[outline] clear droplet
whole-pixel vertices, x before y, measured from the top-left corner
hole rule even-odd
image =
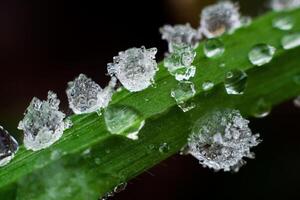
[[[248,55],[249,59],[252,64],[257,66],[261,66],[270,62],[272,59],[276,51],[276,48],[270,45],[264,44],[258,44],[253,47],[252,48]]]
[[[218,66],[221,68],[225,68],[226,66],[226,64],[224,63],[222,63]]]
[[[47,101],[42,101],[37,98],[33,98],[30,104],[25,113],[24,119],[19,123],[18,129],[23,130],[24,132],[24,145],[26,149],[36,151],[47,148],[57,141],[62,135],[65,129],[69,128],[72,124],[70,120],[65,118],[65,114],[59,110],[60,99],[59,101],[56,94],[49,90]]]
[[[127,183],[121,183],[114,188],[114,193],[119,193],[125,190],[127,186]]]
[[[187,101],[195,95],[196,93],[194,85],[192,82],[184,81],[178,83],[176,88],[172,89],[171,94],[171,95],[175,100],[177,104],[184,112],[188,112],[189,111],[195,107],[194,103],[188,103]]]
[[[300,7],[300,0],[271,0],[270,2],[270,6],[273,10],[277,11],[290,10],[295,9]]]
[[[16,140],[1,126],[0,127],[0,167],[7,165],[14,157],[19,148],[19,146]]]
[[[272,109],[272,105],[265,100],[264,98],[260,98],[254,105],[254,108],[252,112],[253,112],[253,116],[257,118],[263,118],[269,115]]]
[[[294,24],[294,19],[292,17],[286,16],[282,16],[284,17],[280,17],[273,20],[273,27],[278,29],[281,30],[285,31],[290,30],[293,28]]]
[[[202,84],[202,89],[205,91],[211,90],[214,86],[214,83],[210,81],[207,81]]]
[[[252,22],[252,18],[249,16],[242,16],[240,20],[241,20],[241,26],[246,27],[250,26]]]
[[[118,79],[126,89],[132,92],[136,92],[141,91],[147,88],[154,83],[154,78],[158,69],[157,64],[155,58],[156,52],[157,54],[157,49],[155,48],[146,49],[143,45],[141,48],[132,48],[125,51],[119,52],[119,55],[113,58],[113,63],[109,63],[107,68],[108,72],[111,76],[116,76]]]
[[[201,38],[201,33],[197,30],[193,29],[189,23],[188,23],[184,25],[177,25],[173,26],[169,25],[166,25],[161,28],[160,27],[160,32],[162,35],[162,39],[167,41],[169,46],[169,52],[173,52],[174,51],[173,46],[174,44],[181,45],[190,46],[194,48],[197,46]]]
[[[295,98],[293,102],[296,107],[300,108],[300,96],[297,96],[299,97]]]
[[[286,35],[282,38],[281,42],[284,49],[287,50],[295,48],[300,46],[300,33],[293,33],[291,34]]]
[[[221,40],[216,38],[211,38],[213,39],[208,39],[204,44],[204,52],[206,56],[206,57],[211,58],[219,57],[222,56],[225,51],[225,49],[224,45]]]
[[[208,38],[218,37],[226,32],[232,33],[242,25],[241,21],[241,17],[239,11],[239,6],[229,1],[224,1],[213,5],[205,7],[202,11],[201,15],[200,28],[201,32]]]
[[[159,147],[159,152],[162,153],[168,153],[170,149],[170,146],[166,143],[162,143]]]
[[[102,108],[107,107],[111,99],[114,92],[114,88],[116,85],[116,78],[113,77],[108,86],[103,90],[99,85],[83,74],[81,74],[73,81],[68,83],[68,87],[66,91],[68,98],[69,103],[69,107],[72,109],[75,114],[79,114],[95,112]]]
[[[180,46],[173,46],[173,52],[168,55],[165,59],[164,62],[164,66],[167,68],[171,75],[175,76],[176,80],[180,81],[187,80],[188,80],[194,76],[196,72],[196,67],[192,65],[193,61],[196,56],[196,52],[192,47],[188,46],[182,46],[178,45]]]
[[[133,140],[137,140],[138,139],[138,135],[140,131],[143,127],[145,123],[145,121],[139,112],[132,108],[128,106],[120,105],[111,105],[105,109],[104,116],[105,122],[108,130],[111,134],[127,136],[126,137]]]
[[[240,167],[246,163],[242,158],[254,158],[254,154],[249,150],[253,147],[257,146],[260,142],[259,135],[253,135],[248,125],[249,121],[243,118],[238,110],[224,109],[226,110],[221,110],[210,113],[197,120],[188,139],[188,145],[189,153],[199,160],[202,165],[213,169],[217,171],[221,170],[228,171],[238,171]]]
[[[232,95],[239,95],[244,94],[244,93],[247,83],[248,76],[247,75],[244,71],[236,69],[226,73],[224,83],[227,94]]]
[[[100,165],[101,163],[101,159],[97,157],[97,158],[94,159],[94,161],[96,165]]]

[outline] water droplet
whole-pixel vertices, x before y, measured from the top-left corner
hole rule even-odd
[[[276,48],[270,45],[264,44],[256,44],[251,50],[248,55],[249,59],[252,64],[257,66],[261,66],[270,62],[272,59],[276,51]]]
[[[159,152],[162,153],[168,153],[170,149],[170,146],[166,143],[162,143],[159,147]]]
[[[126,136],[128,138],[134,140],[138,139],[138,135],[139,131],[144,127],[145,121],[139,112],[132,108],[128,106],[118,105],[113,105],[106,108],[104,113],[104,117],[107,128],[110,133],[113,134]]]
[[[211,58],[219,57],[222,56],[225,51],[225,49],[224,45],[221,41],[220,39],[214,38],[212,39],[208,39],[204,44],[204,52],[206,56],[206,57]]]
[[[282,38],[281,42],[284,49],[287,50],[295,48],[299,46],[300,46],[300,33],[294,33],[286,35]]]
[[[284,17],[280,17],[273,20],[273,27],[278,29],[281,30],[285,31],[290,30],[292,29],[294,25],[294,21],[293,18],[292,18],[288,16],[282,16]]]
[[[260,142],[258,139],[259,135],[252,135],[252,132],[248,126],[249,121],[243,118],[237,110],[224,109],[226,110],[215,111],[204,116],[198,120],[196,122],[188,139],[188,143],[189,153],[199,160],[204,167],[208,167],[218,171],[218,170],[231,171],[238,171],[245,162],[242,157],[252,158],[255,156],[250,152],[250,148],[257,146]]]
[[[211,90],[214,86],[214,83],[210,81],[207,81],[202,84],[202,89],[205,91]]]
[[[55,93],[49,91],[47,101],[42,101],[37,98],[33,98],[30,104],[25,113],[24,119],[19,123],[18,129],[23,130],[24,132],[24,145],[26,149],[36,151],[47,148],[58,140],[62,135],[65,129],[69,128],[71,126],[71,122],[68,119],[64,120],[66,115],[59,110],[59,106],[60,102]]]
[[[94,159],[96,165],[100,165],[101,163],[101,159],[97,157],[97,158]]]
[[[299,97],[295,98],[293,102],[296,107],[300,108],[300,96],[297,96]]]
[[[100,86],[85,75],[81,74],[73,81],[68,83],[68,87],[66,91],[68,98],[69,103],[69,107],[72,109],[75,114],[81,114],[95,112],[102,108],[107,107],[108,103],[109,103],[114,92],[114,88],[116,84],[116,79],[113,77],[108,87],[103,90]]]
[[[264,98],[260,98],[254,105],[254,108],[252,112],[253,112],[253,116],[257,118],[263,118],[269,115],[272,109],[272,105],[265,100]]]
[[[192,65],[193,61],[196,56],[196,52],[192,47],[188,46],[175,46],[174,44],[173,51],[173,52],[168,55],[165,59],[164,62],[164,66],[167,68],[171,75],[175,76],[176,80],[181,81],[185,80],[189,80],[190,78],[194,77],[196,71],[196,67]]]
[[[232,95],[239,95],[244,94],[244,93],[246,86],[248,77],[246,73],[244,71],[236,69],[237,70],[233,70],[226,73],[224,84],[225,84],[225,87],[227,94]]]
[[[119,193],[125,190],[127,186],[127,183],[121,183],[114,188],[114,193]]]
[[[19,148],[19,146],[16,140],[1,126],[0,127],[0,167],[7,165],[14,157]]]
[[[295,9],[299,7],[300,7],[300,1],[298,0],[271,0],[270,2],[270,6],[273,10],[277,11],[288,10]]]
[[[166,25],[161,28],[160,27],[160,32],[162,35],[162,39],[167,41],[169,46],[169,52],[173,52],[174,51],[173,47],[174,43],[176,45],[183,45],[190,46],[194,48],[197,46],[201,38],[201,33],[197,30],[193,29],[189,23],[188,23],[184,25],[177,25],[173,26],[169,25]]]
[[[241,26],[246,27],[250,26],[252,22],[252,18],[249,16],[243,16],[240,18],[241,24]]]
[[[241,27],[242,24],[240,20],[241,17],[239,11],[239,6],[229,1],[225,1],[209,6],[205,7],[202,11],[201,16],[200,26],[201,31],[207,38],[211,38],[219,36],[226,32],[232,33],[235,30],[240,27]]]
[[[221,68],[225,68],[226,66],[226,64],[224,63],[222,63],[218,66]]]
[[[59,150],[54,150],[51,152],[50,159],[53,160],[58,160],[60,158],[62,158],[60,157],[64,154]]]
[[[187,112],[194,108],[196,106],[192,103],[187,103],[188,100],[193,97],[196,93],[194,85],[192,82],[184,81],[185,82],[180,82],[178,83],[176,88],[175,88],[171,91],[171,95],[175,100],[176,101],[178,106],[185,112]]]
[[[108,73],[112,76],[116,76],[118,79],[126,89],[132,92],[136,92],[141,91],[147,88],[154,83],[154,78],[158,69],[155,57],[157,50],[156,48],[147,49],[143,46],[140,48],[132,48],[127,50],[123,52],[119,52],[118,56],[114,57],[113,62],[108,64]]]

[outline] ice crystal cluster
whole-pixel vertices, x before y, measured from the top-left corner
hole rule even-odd
[[[158,69],[157,64],[155,58],[156,52],[157,54],[157,49],[155,48],[146,49],[143,45],[141,48],[131,48],[125,51],[119,52],[119,55],[113,58],[113,63],[108,63],[108,73],[112,76],[116,76],[125,88],[131,92],[136,92],[141,91],[147,88],[154,83],[154,77]]]
[[[68,83],[68,87],[66,91],[68,98],[69,103],[69,107],[72,109],[75,114],[79,114],[95,112],[101,108],[106,108],[109,103],[111,99],[114,92],[114,88],[116,84],[116,78],[112,76],[112,79],[107,87],[103,89],[96,83],[85,75],[81,74],[73,81]]]
[[[218,3],[210,6],[208,6],[202,10],[201,16],[200,27],[201,32],[208,38],[211,38],[219,36],[226,32],[232,32],[236,29],[242,26],[241,17],[239,11],[239,7],[235,4],[229,1],[222,1]]]
[[[197,30],[191,27],[192,26],[188,23],[184,25],[178,25],[172,26],[170,25],[166,25],[159,29],[162,36],[162,39],[167,41],[168,43],[169,48],[169,52],[173,52],[174,51],[173,47],[174,43],[176,45],[183,45],[187,46],[196,47],[201,38],[201,33]]]
[[[238,171],[241,166],[245,164],[244,157],[253,158],[254,154],[250,152],[250,148],[256,146],[261,142],[258,139],[259,135],[253,135],[248,125],[249,121],[243,118],[237,110],[226,109],[221,111],[214,111],[209,115],[198,120],[195,124],[188,140],[188,145],[189,153],[199,160],[203,166],[211,168],[217,171],[219,170],[230,171]]]
[[[51,91],[48,92],[48,97],[46,101],[42,101],[35,97],[34,97],[26,111],[24,115],[24,119],[20,122],[18,128],[24,131],[24,145],[26,149],[35,151],[46,148],[56,142],[62,135],[64,130],[71,126],[71,122],[68,120],[64,120],[65,116],[63,112],[59,111],[59,106],[60,102],[56,94]]]
[[[13,158],[15,154],[18,150],[18,144],[16,140],[1,126],[0,127],[0,167],[1,167],[9,163]]]
[[[176,80],[181,81],[185,80],[189,80],[192,77],[194,77],[196,71],[196,67],[192,65],[193,61],[196,56],[196,51],[190,46],[184,46],[178,45],[180,46],[173,45],[173,52],[168,55],[165,59],[164,62],[164,66],[167,68],[171,75],[175,76]]]
[[[270,2],[270,6],[273,10],[278,11],[294,9],[300,7],[300,0],[271,0]]]

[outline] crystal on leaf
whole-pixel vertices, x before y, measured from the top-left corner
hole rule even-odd
[[[141,91],[147,88],[154,83],[154,78],[157,71],[158,70],[157,65],[155,58],[156,52],[157,54],[157,49],[155,48],[146,49],[143,45],[141,48],[132,48],[125,51],[119,52],[119,55],[113,58],[113,63],[109,63],[107,68],[108,72],[111,76],[116,76],[118,79],[126,89],[132,92],[136,92]]]
[[[59,110],[60,99],[59,101],[56,94],[51,91],[48,92],[48,97],[46,101],[42,101],[35,97],[34,97],[26,111],[24,115],[24,119],[19,123],[18,129],[23,130],[24,132],[24,145],[26,149],[35,151],[47,148],[58,140],[62,135],[64,130],[71,126],[71,120],[65,120],[65,114]]]
[[[173,44],[180,44],[196,47],[201,38],[201,35],[199,31],[192,28],[190,24],[188,23],[184,25],[177,25],[173,26],[169,25],[166,25],[161,28],[160,27],[160,32],[162,35],[162,39],[167,41],[169,46],[169,52],[173,52]]]
[[[288,10],[295,9],[300,7],[300,0],[271,0],[270,2],[270,6],[273,10],[277,11]]]
[[[239,28],[242,26],[241,17],[239,11],[239,7],[235,4],[229,1],[223,1],[216,4],[207,7],[203,9],[201,14],[200,29],[201,31],[206,37],[211,38],[219,36],[226,32],[230,33]]]
[[[69,102],[69,106],[75,114],[79,114],[95,112],[101,108],[106,108],[109,103],[111,99],[114,92],[114,88],[116,84],[116,78],[113,76],[108,86],[104,90],[96,83],[85,75],[81,74],[73,81],[68,83],[68,87],[66,91],[68,98]]]
[[[200,119],[196,122],[193,128],[192,133],[189,137],[188,142],[189,153],[199,160],[202,165],[213,169],[217,171],[221,170],[228,171],[238,171],[241,166],[245,164],[244,157],[250,158],[254,158],[254,154],[250,152],[250,148],[257,146],[260,142],[259,135],[252,135],[252,132],[248,126],[249,121],[243,118],[237,110],[226,109],[219,111],[215,111]]]
[[[13,158],[19,147],[17,142],[1,125],[0,127],[0,167],[1,167],[9,163]]]

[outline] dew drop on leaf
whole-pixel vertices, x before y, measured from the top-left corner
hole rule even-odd
[[[177,84],[176,88],[173,88],[171,92],[171,98],[172,96],[175,100],[178,106],[185,112],[187,112],[194,108],[196,106],[192,103],[191,103],[186,102],[196,94],[195,88],[193,83],[188,81],[182,81]]]
[[[252,112],[253,112],[253,116],[257,118],[263,118],[267,116],[271,113],[272,107],[273,106],[264,99],[265,98],[262,98],[258,99],[258,101],[254,103],[254,106]]]
[[[247,75],[244,71],[236,69],[234,70],[232,70],[226,73],[224,83],[227,94],[232,95],[243,95],[246,88],[248,76]]]
[[[260,66],[264,65],[270,62],[272,59],[276,51],[276,48],[270,45],[266,44],[257,44],[251,49],[248,55],[248,57],[250,61],[253,65]]]
[[[166,143],[162,143],[159,147],[159,152],[162,153],[168,153],[170,149],[170,146]]]
[[[284,49],[287,50],[295,48],[300,46],[300,34],[299,32],[297,33],[293,33],[286,35],[282,38],[281,43]]]
[[[225,49],[224,45],[220,39],[216,38],[211,38],[213,39],[208,39],[204,44],[204,52],[206,56],[206,57],[210,58],[214,58],[222,56],[225,51]]]
[[[205,81],[202,85],[202,89],[205,91],[211,90],[214,86],[214,83],[211,81]]]
[[[294,105],[299,108],[300,108],[300,96],[299,96],[293,100]]]
[[[281,16],[283,17],[279,17],[273,20],[273,27],[278,29],[280,30],[287,31],[292,29],[294,25],[294,21],[292,17],[286,16]]]
[[[0,167],[7,165],[14,157],[19,148],[19,146],[16,140],[1,126],[0,127]]]

